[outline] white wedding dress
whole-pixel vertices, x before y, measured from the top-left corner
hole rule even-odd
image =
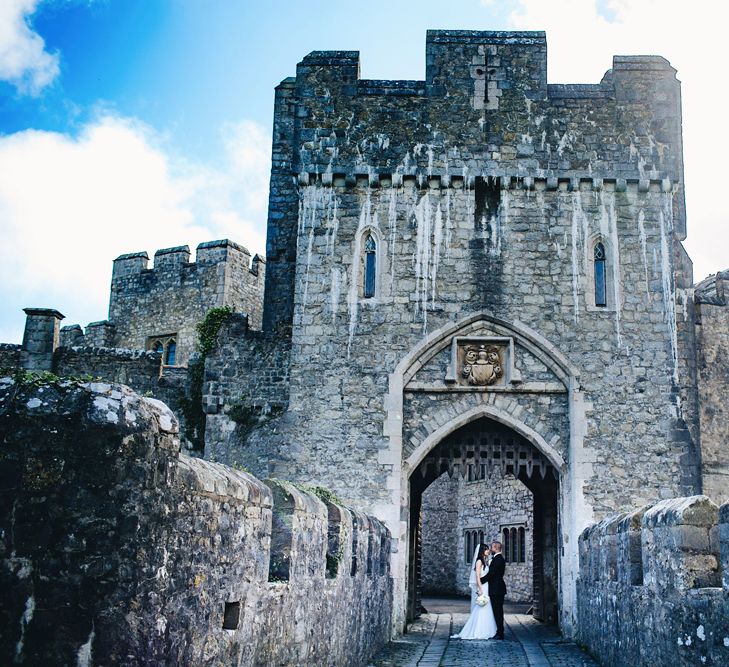
[[[478,595],[475,571],[477,556],[473,560],[469,582],[469,586],[471,589],[471,613],[466,623],[460,632],[452,636],[452,638],[479,640],[489,639],[495,636],[497,632],[497,628],[490,602],[484,606],[477,605],[475,601]],[[482,577],[488,572],[488,567],[484,567],[482,571]],[[484,594],[487,594],[487,585],[483,585]]]

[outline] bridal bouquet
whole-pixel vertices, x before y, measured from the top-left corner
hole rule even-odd
[[[475,602],[478,606],[484,607],[485,606],[489,603],[489,599],[487,595],[481,595],[477,596]]]

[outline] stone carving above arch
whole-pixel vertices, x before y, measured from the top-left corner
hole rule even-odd
[[[524,350],[541,363],[566,390],[574,388],[579,381],[579,371],[561,352],[539,333],[519,322],[509,322],[486,311],[482,311],[469,316],[456,323],[450,323],[431,333],[407,355],[400,361],[390,380],[402,379],[400,387],[404,389],[411,382],[418,372],[440,353],[452,347],[454,338],[466,338],[476,336],[493,336],[509,341],[508,345],[512,350],[517,346]],[[449,370],[451,379],[454,374]],[[515,379],[522,380],[517,374]],[[391,391],[396,388],[391,385]]]

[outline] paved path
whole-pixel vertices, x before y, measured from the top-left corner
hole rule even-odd
[[[572,642],[565,640],[553,627],[537,622],[532,616],[508,609],[505,615],[506,641],[487,640],[483,641],[450,639],[465,623],[468,616],[468,602],[431,600],[424,603],[430,611],[411,625],[407,634],[391,642],[370,662],[371,667],[597,667],[597,663]]]

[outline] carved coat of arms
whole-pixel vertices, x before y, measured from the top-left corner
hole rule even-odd
[[[474,344],[466,347],[464,351],[464,364],[461,370],[462,376],[467,379],[468,384],[478,386],[487,386],[496,382],[503,374],[498,347],[485,344]]]

